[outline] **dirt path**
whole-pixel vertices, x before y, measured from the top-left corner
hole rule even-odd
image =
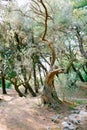
[[[14,92],[12,96],[12,93],[2,96],[4,95],[0,94],[0,100],[1,98],[0,103],[0,130],[46,130],[48,127],[53,128],[58,128],[58,125],[52,122],[52,115],[53,117],[56,113],[52,110],[50,110],[44,107],[39,106],[36,104],[40,104],[40,99],[39,97],[35,98],[28,98],[30,97],[24,98],[26,97],[21,98],[14,94],[16,92]]]
[[[8,90],[8,95],[4,95],[0,94],[0,130],[63,130],[64,127],[61,126],[66,125],[67,125],[67,122],[70,122],[71,118],[75,121],[79,121],[77,119],[81,118],[81,122],[82,126],[81,129],[77,129],[80,130],[87,130],[86,127],[87,128],[87,111],[85,111],[85,106],[78,108],[78,109],[80,112],[81,113],[76,115],[69,112],[64,106],[61,110],[61,111],[56,112],[52,109],[50,109],[46,106],[42,106],[41,103],[40,97],[22,97],[22,98],[18,96],[16,92],[14,90],[10,90],[9,92]],[[69,120],[69,115],[71,116]],[[84,129],[83,126],[85,126],[85,127]],[[63,110],[65,111],[62,111]],[[75,111],[74,112],[75,114]],[[56,118],[57,117],[59,118]]]

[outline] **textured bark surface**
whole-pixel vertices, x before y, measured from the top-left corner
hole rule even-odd
[[[42,98],[42,99],[44,103],[53,104],[55,101],[55,97],[57,97],[57,93],[56,95],[53,94],[55,90],[54,86],[53,88],[54,84],[53,86],[54,79],[54,76],[57,74],[63,73],[64,72],[63,69],[56,69],[53,67],[55,63],[56,57],[55,49],[53,43],[53,41],[50,41],[46,38],[48,26],[48,18],[49,14],[48,16],[48,11],[46,6],[44,2],[43,1],[43,0],[38,1],[40,2],[44,9],[45,16],[44,17],[44,31],[41,39],[44,44],[46,44],[49,48],[51,52],[51,56],[50,67],[49,71],[47,71],[46,78],[46,82],[43,93]],[[59,102],[59,99],[58,100]]]
[[[5,79],[5,75],[2,69],[1,74],[1,78],[2,88],[2,92],[3,94],[7,94],[6,90]]]

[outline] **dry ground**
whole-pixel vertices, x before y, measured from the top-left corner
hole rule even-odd
[[[1,90],[0,93],[0,130],[62,130],[61,127],[61,125],[64,120],[64,118],[66,119],[70,113],[70,112],[67,108],[67,104],[66,107],[61,107],[61,111],[56,112],[52,109],[50,109],[46,106],[42,106],[41,103],[40,96],[38,97],[28,97],[30,96],[20,98],[15,91],[15,90],[11,89],[13,90],[8,90],[8,94],[6,95],[1,94]],[[87,114],[86,112],[86,117],[85,122],[82,123],[86,125],[82,125],[86,127],[83,129],[83,127],[79,130],[87,130]],[[57,116],[55,115],[59,115],[62,117],[58,119],[57,122],[52,121],[53,117]],[[84,114],[84,111],[83,112]]]
[[[17,96],[16,92],[14,90],[10,90],[9,92],[8,90],[8,95],[4,95],[0,94],[0,130],[45,130],[50,127],[51,128],[56,128],[52,130],[54,130],[58,129],[59,126],[53,122],[52,121],[52,117],[57,114],[51,109],[46,108],[48,107],[44,107],[40,105],[41,101],[40,102],[40,97],[32,98],[34,97],[22,97],[22,98]]]

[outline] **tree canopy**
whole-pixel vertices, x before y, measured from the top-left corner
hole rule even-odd
[[[29,1],[29,0],[22,4],[19,4],[17,0],[7,0],[9,1],[2,0],[0,3],[0,79],[0,85],[2,83],[3,93],[7,93],[5,89],[7,81],[12,85],[14,85],[16,91],[18,92],[19,96],[25,96],[29,92],[32,96],[36,96],[40,88],[43,88],[42,95],[43,102],[51,104],[57,102],[61,102],[58,97],[56,90],[55,79],[57,79],[56,83],[64,82],[63,76],[66,80],[65,87],[72,88],[76,87],[76,82],[78,81],[87,82],[87,0],[65,0],[67,1],[61,0],[33,0]],[[19,88],[22,86],[25,88],[25,93],[22,93]]]

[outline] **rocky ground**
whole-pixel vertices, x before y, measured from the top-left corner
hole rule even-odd
[[[8,91],[8,95],[4,95],[0,94],[0,130],[78,130],[87,130],[87,110],[86,105],[83,105],[79,106],[74,110],[69,111],[63,107],[61,111],[56,112],[52,109],[50,109],[46,106],[41,105],[41,102],[40,97],[32,98],[34,97],[21,97],[23,98],[18,97],[18,96],[14,90],[10,91]]]

